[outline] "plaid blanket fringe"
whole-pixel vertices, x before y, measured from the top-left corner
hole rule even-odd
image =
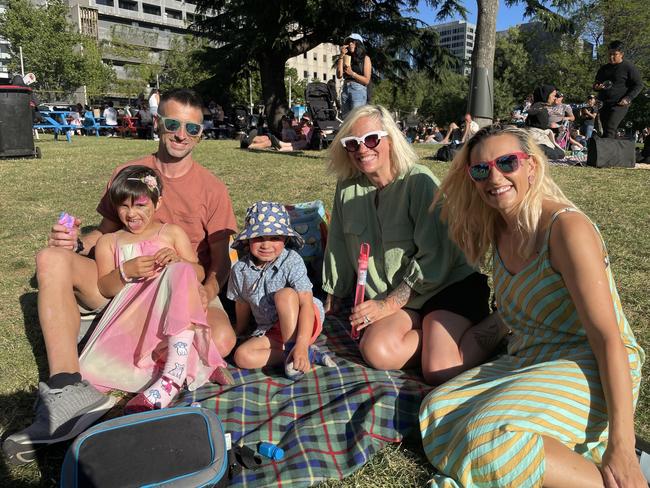
[[[193,392],[187,392],[177,400],[176,405],[200,402],[203,407],[213,409],[219,416],[226,431],[231,433],[233,444],[243,443],[255,450],[259,441],[273,442],[285,450],[285,457],[279,462],[264,460],[262,467],[256,471],[245,470],[232,481],[231,487],[293,487],[310,486],[320,481],[347,477],[364,464],[387,443],[399,442],[418,427],[419,406],[423,397],[430,389],[422,379],[401,371],[381,371],[366,367],[357,347],[347,333],[349,325],[338,317],[328,317],[324,325],[324,330],[317,343],[322,350],[330,352],[337,366],[330,368],[316,366],[300,380],[294,382],[286,378],[281,368],[267,368],[255,370],[230,369],[237,383],[233,386],[207,385]]]

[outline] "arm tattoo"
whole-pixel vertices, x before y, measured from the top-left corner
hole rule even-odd
[[[399,308],[401,308],[405,306],[411,298],[413,291],[407,283],[403,281],[388,295],[387,299],[391,299],[395,305]]]

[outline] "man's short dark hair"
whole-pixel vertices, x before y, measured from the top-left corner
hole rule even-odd
[[[618,40],[613,40],[615,41],[610,42],[607,49],[615,51],[623,52],[624,48],[624,45],[622,41]]]
[[[169,90],[163,93],[161,97],[159,107],[163,107],[166,102],[172,100],[184,105],[190,106],[199,110],[203,110],[203,104],[202,100],[193,90],[182,88],[178,88]]]

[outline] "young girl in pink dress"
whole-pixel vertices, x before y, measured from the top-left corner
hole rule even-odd
[[[220,383],[231,383],[232,379],[225,369],[225,364],[212,340],[205,310],[198,291],[205,274],[187,235],[178,225],[162,224],[154,219],[155,210],[161,205],[162,181],[153,169],[143,166],[128,166],[118,173],[109,189],[109,196],[123,225],[121,230],[101,237],[95,246],[99,290],[106,298],[113,298],[80,357],[81,374],[99,389],[115,389],[140,393],[126,404],[125,412],[130,413],[168,406],[186,381],[191,391],[208,381],[211,375]]]

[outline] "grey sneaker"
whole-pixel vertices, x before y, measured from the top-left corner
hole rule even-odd
[[[35,417],[32,425],[6,438],[2,446],[8,461],[14,464],[25,464],[34,460],[36,450],[42,446],[67,440],[75,437],[85,430],[108,411],[115,404],[116,398],[101,393],[85,380],[76,384],[67,386],[62,389],[50,389],[46,383],[39,383],[38,396],[35,408]]]

